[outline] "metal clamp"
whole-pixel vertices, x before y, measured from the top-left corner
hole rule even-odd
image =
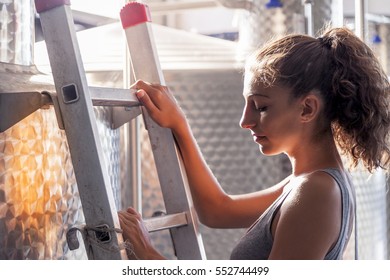
[[[78,249],[80,246],[80,244],[77,236],[77,232],[80,232],[84,237],[84,226],[77,226],[69,229],[66,234],[66,238],[68,246],[71,251]]]
[[[81,233],[83,238],[86,243],[103,244],[110,243],[112,239],[111,232],[116,232],[121,233],[122,231],[121,229],[111,228],[106,224],[96,226],[92,226],[82,225],[73,227],[68,230],[66,234],[66,239],[70,250],[75,250],[80,247],[80,243],[77,236],[77,232]]]

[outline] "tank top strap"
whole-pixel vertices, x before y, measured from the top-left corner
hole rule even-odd
[[[329,168],[327,169],[318,170],[326,173],[332,177],[337,183],[339,187],[341,193],[342,207],[342,222],[340,234],[336,243],[333,247],[327,254],[325,257],[326,260],[337,259],[342,259],[343,249],[348,241],[349,233],[351,227],[353,216],[351,217],[350,213],[351,203],[350,183],[348,179],[346,174],[342,171],[338,169],[334,168]]]

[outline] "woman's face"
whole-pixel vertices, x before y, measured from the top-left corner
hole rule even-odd
[[[289,154],[294,152],[295,149],[299,148],[301,124],[300,119],[302,108],[298,99],[291,98],[291,90],[277,86],[267,87],[260,85],[254,85],[253,80],[253,73],[247,72],[245,76],[243,96],[245,100],[245,106],[240,123],[241,127],[245,128],[250,130],[255,142],[259,144],[261,152],[266,155],[272,155],[279,154],[284,152]]]

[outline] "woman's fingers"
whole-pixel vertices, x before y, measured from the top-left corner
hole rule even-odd
[[[138,80],[136,83],[131,86],[131,88],[137,89],[136,95],[141,104],[145,106],[152,118],[158,114],[162,106],[160,103],[161,103],[162,95],[161,89],[157,86],[152,85],[141,80]]]
[[[151,84],[141,80],[138,80],[130,87],[137,90],[143,90],[148,93],[149,97],[154,101],[159,101],[157,100],[161,98],[161,94],[166,91],[166,87],[159,85],[155,84]]]
[[[135,224],[139,221],[134,217],[128,216],[122,212],[123,213],[118,213],[119,220],[121,228],[123,229],[125,227],[132,226],[137,225]]]
[[[150,116],[156,123],[163,127],[174,129],[178,127],[185,122],[185,115],[176,101],[176,100],[167,87],[159,85],[150,84],[141,80],[139,80],[131,87],[137,89],[136,95],[142,105],[144,105]]]
[[[142,89],[146,91],[150,91],[154,89],[153,88],[151,84],[146,82],[142,80],[137,80],[137,81],[129,87],[132,89]]]
[[[132,214],[136,215],[138,218],[142,218],[141,217],[140,213],[135,210],[134,208],[130,207],[128,208],[127,208],[126,212]]]
[[[126,239],[130,239],[135,236],[133,235],[136,233],[142,233],[141,224],[140,218],[135,215],[124,211],[119,211],[118,214],[120,225],[123,231],[124,238]]]
[[[169,91],[168,88],[160,85],[155,85],[149,84],[143,81],[137,81],[133,86],[134,88],[138,90],[136,94],[137,98],[149,109],[153,110],[156,108],[160,109],[158,110],[164,109],[165,102],[171,99],[169,95]],[[154,106],[147,106],[152,102]]]
[[[151,115],[155,114],[159,109],[152,101],[150,97],[145,90],[141,89],[139,89],[136,93],[136,95],[141,104],[144,105]]]

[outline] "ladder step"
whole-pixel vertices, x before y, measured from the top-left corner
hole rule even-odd
[[[101,87],[88,87],[89,91],[90,97],[94,106],[101,106],[124,107],[136,107],[141,106],[135,94],[136,90],[132,89],[109,88]],[[55,91],[54,87],[42,92],[41,98],[45,105],[52,105],[53,101],[47,98],[47,94],[51,96],[51,97],[55,96]],[[30,95],[38,93],[37,92],[33,92],[31,93],[24,93]],[[25,97],[20,99],[26,99]],[[24,102],[30,102],[29,100]],[[22,102],[24,100],[19,100]]]
[[[133,107],[141,105],[135,95],[136,90],[128,89],[107,88],[95,87],[89,87],[90,95],[94,106],[112,106]]]
[[[183,212],[183,213],[172,214],[156,217],[154,217],[144,220],[145,225],[149,232],[153,232],[172,228],[175,228],[188,225],[187,213]]]

